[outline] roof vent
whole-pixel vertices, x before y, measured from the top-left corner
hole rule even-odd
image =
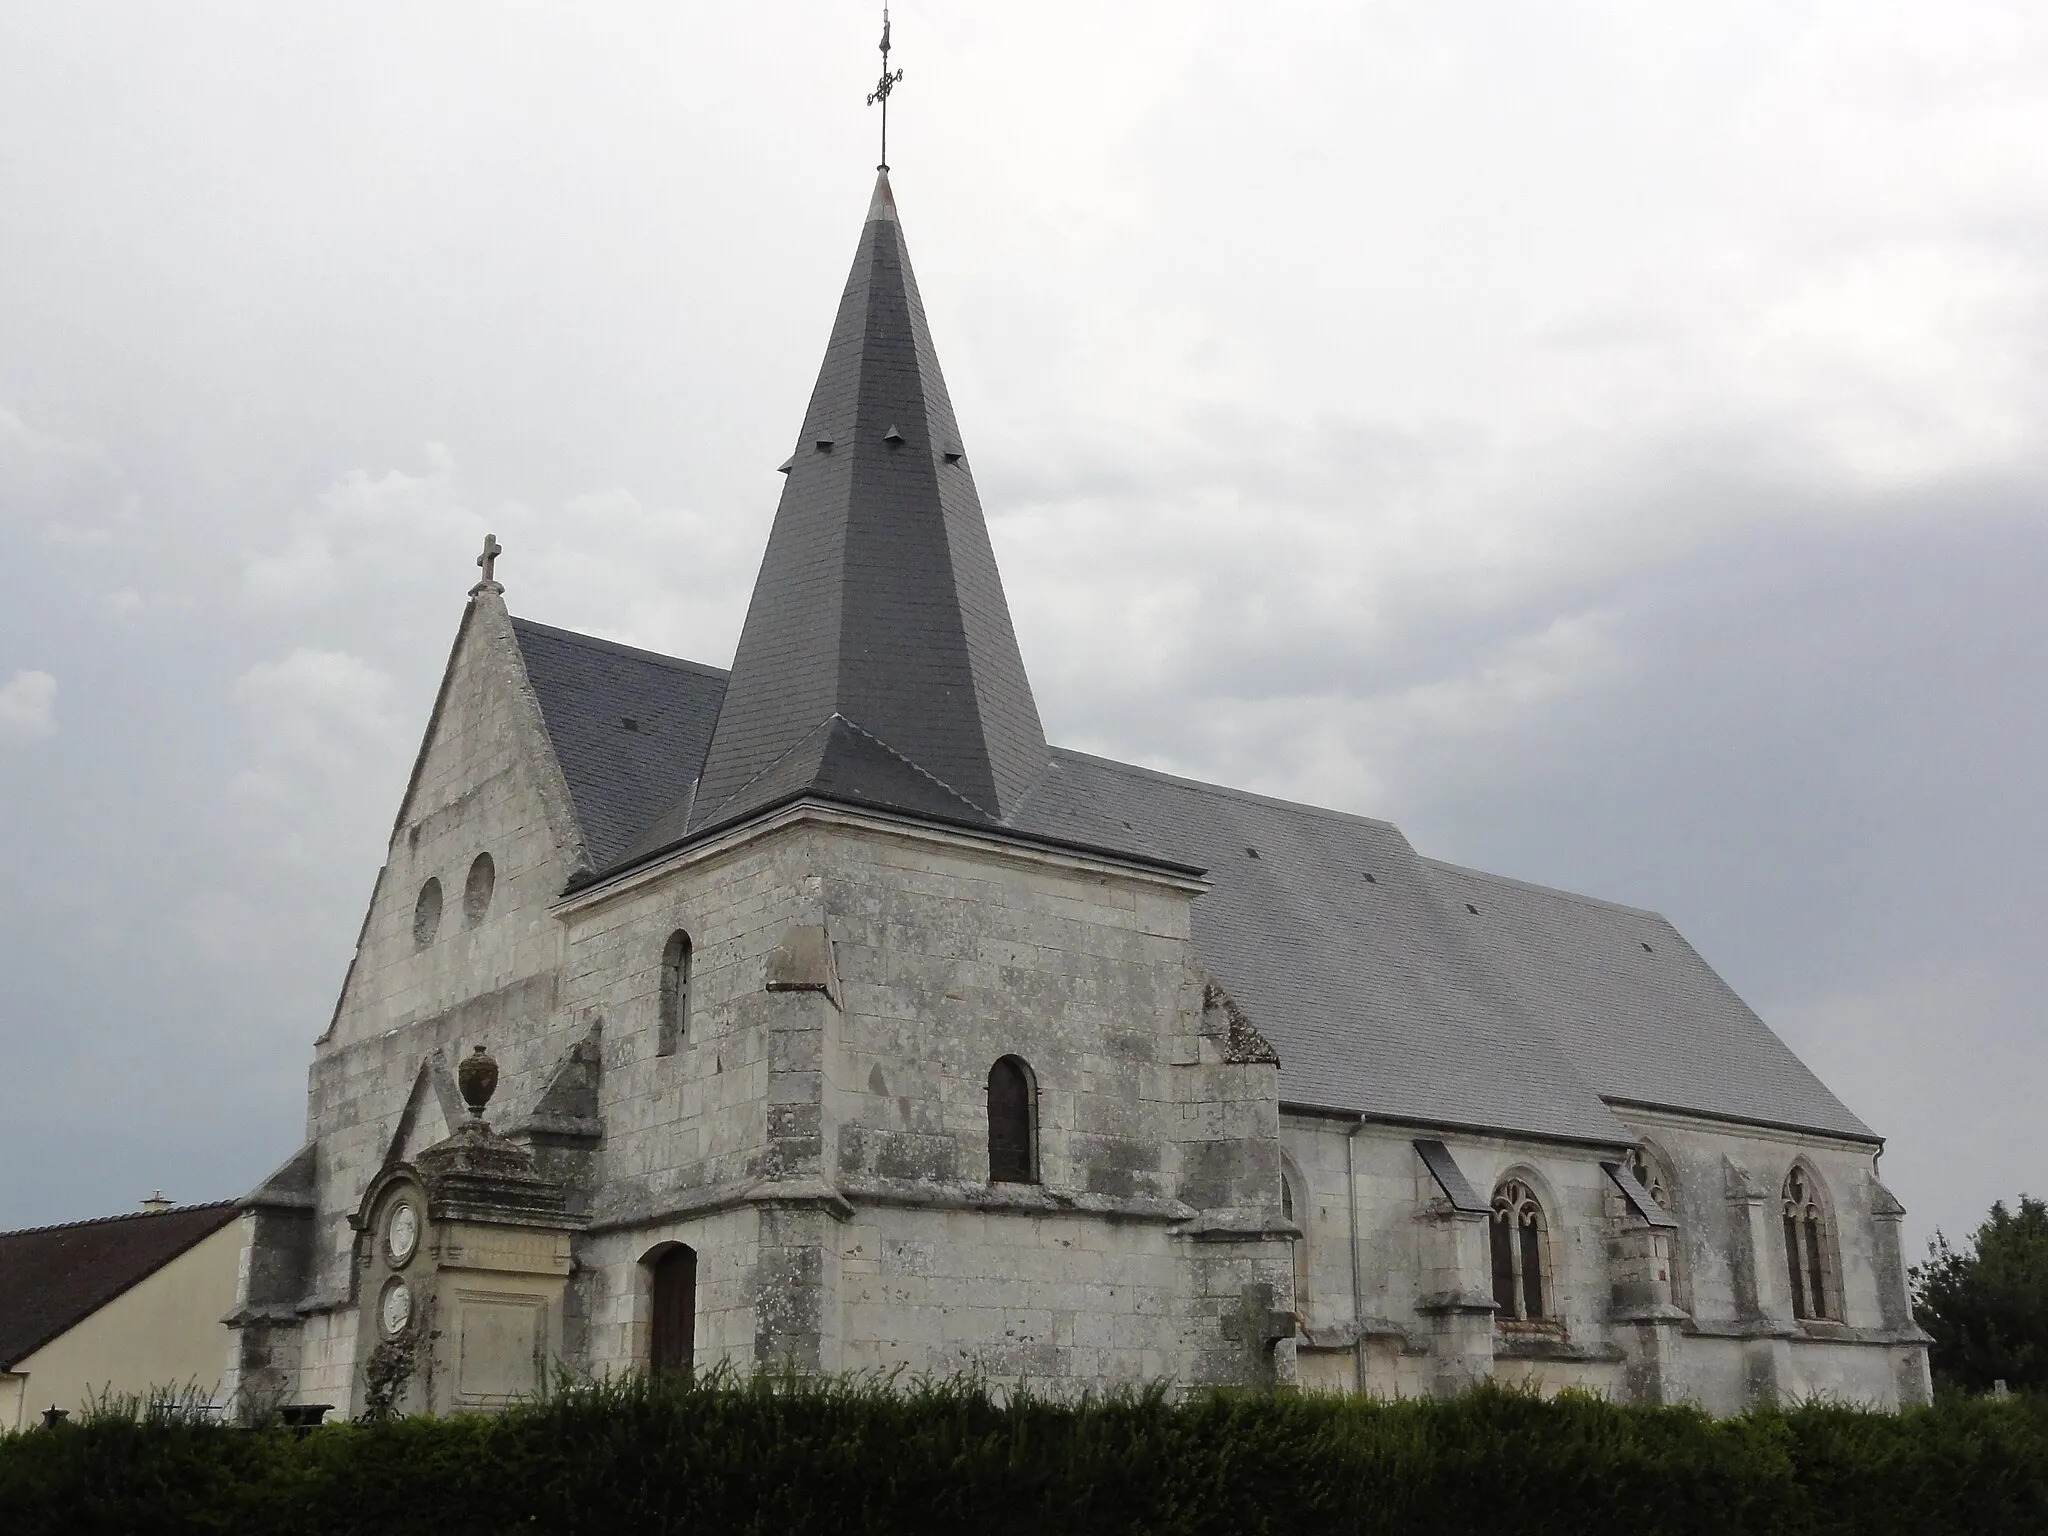
[[[1641,942],[1641,947],[1645,953],[1653,953],[1652,946],[1647,942]]]
[[[1472,915],[1478,915],[1478,908],[1473,904],[1469,902],[1465,904],[1467,912]]]
[[[622,717],[621,725],[624,730],[631,732],[639,732],[639,721],[633,717]]]
[[[776,468],[778,473],[787,474],[792,471],[794,463],[794,455],[792,455]]]
[[[1248,857],[1252,859],[1257,859],[1261,857],[1256,847],[1247,846],[1245,850]]]
[[[964,455],[961,447],[957,444],[950,444],[943,451],[943,457],[946,463],[950,464],[959,462]]]
[[[151,1196],[140,1202],[140,1208],[144,1213],[157,1214],[175,1209],[175,1201],[165,1196],[161,1190],[154,1190]]]
[[[1374,874],[1368,871],[1364,873],[1363,877],[1366,883],[1377,883]]]
[[[814,441],[815,450],[822,453],[830,453],[835,445],[833,439],[827,438],[819,438]]]
[[[904,436],[896,426],[892,424],[887,430],[883,437],[884,441],[893,445],[900,444],[905,441]]]

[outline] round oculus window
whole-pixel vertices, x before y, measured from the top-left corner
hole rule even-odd
[[[403,1280],[394,1277],[385,1286],[379,1303],[379,1321],[386,1336],[395,1337],[405,1332],[412,1319],[412,1297],[409,1289]]]
[[[417,1212],[410,1202],[401,1202],[393,1209],[387,1225],[386,1240],[387,1254],[392,1265],[401,1267],[408,1263],[416,1250],[419,1236],[419,1224]]]

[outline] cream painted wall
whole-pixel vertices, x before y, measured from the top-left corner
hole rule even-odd
[[[227,1359],[231,1335],[220,1319],[234,1308],[242,1237],[240,1223],[232,1221],[20,1362],[11,1377],[0,1377],[0,1430],[16,1430],[31,1424],[51,1404],[79,1414],[94,1395],[110,1387],[114,1393],[146,1395],[153,1386],[181,1388],[196,1381],[200,1392],[214,1396]]]

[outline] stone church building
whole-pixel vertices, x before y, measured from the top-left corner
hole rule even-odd
[[[874,191],[730,672],[511,617],[487,545],[332,1021],[314,1045],[305,1147],[248,1199],[227,1389],[245,1401],[442,1410],[505,1403],[559,1363],[583,1373],[788,1364],[805,1371],[970,1372],[1063,1393],[1162,1379],[1397,1394],[1449,1393],[1490,1377],[1719,1410],[1822,1392],[1886,1406],[1927,1399],[1926,1343],[1909,1313],[1897,1203],[1876,1176],[1881,1143],[1657,914],[1426,859],[1389,823],[1182,779],[1047,744],[885,175]]]

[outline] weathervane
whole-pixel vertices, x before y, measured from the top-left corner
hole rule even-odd
[[[880,103],[881,109],[881,162],[878,166],[878,171],[887,172],[889,168],[887,161],[887,111],[888,99],[895,84],[903,79],[903,71],[899,68],[892,73],[888,68],[891,40],[889,14],[886,4],[884,10],[884,27],[879,46],[883,61],[883,70],[876,88],[866,99],[870,106]]]

